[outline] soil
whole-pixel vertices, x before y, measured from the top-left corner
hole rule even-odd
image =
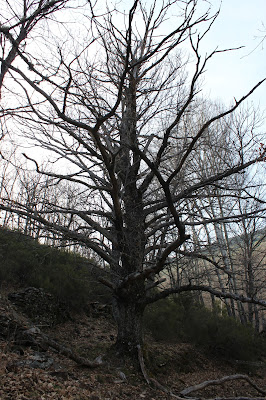
[[[170,397],[164,392],[147,384],[139,370],[128,360],[121,359],[114,351],[110,350],[115,341],[116,331],[111,315],[97,311],[73,315],[70,320],[51,327],[40,326],[42,331],[51,338],[72,349],[78,354],[91,360],[101,356],[104,363],[97,368],[91,369],[79,366],[73,361],[50,348],[45,349],[34,346],[23,346],[16,344],[13,334],[8,337],[0,336],[0,400],[7,400],[109,400],[124,399],[143,400],[166,400]],[[207,380],[218,379],[224,376],[240,373],[246,373],[261,389],[266,387],[265,365],[241,365],[214,358],[197,349],[193,345],[186,343],[171,344],[154,342],[147,334],[144,352],[149,376],[154,378],[163,385],[177,395],[185,388]],[[263,396],[245,380],[233,380],[217,386],[211,386],[190,395],[199,398],[217,398],[242,397],[258,398]],[[33,322],[12,305],[6,296],[2,295],[0,299],[0,316],[13,316],[21,321],[21,324],[29,325]]]

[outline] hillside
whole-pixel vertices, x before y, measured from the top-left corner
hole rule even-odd
[[[110,315],[102,315],[100,310],[89,313],[72,316],[71,320],[65,322],[44,330],[47,335],[65,346],[72,348],[77,353],[85,357],[92,359],[101,355],[103,359],[103,364],[94,369],[83,367],[49,347],[45,349],[29,343],[23,344],[10,325],[10,331],[7,337],[0,336],[1,359],[0,376],[1,374],[0,393],[1,400],[14,399],[29,399],[33,400],[60,399],[64,400],[77,399],[81,400],[134,399],[165,399],[169,398],[164,392],[147,385],[139,371],[133,368],[129,362],[118,358],[109,350],[115,338],[115,328]],[[158,381],[176,393],[188,386],[204,381],[244,372],[239,366],[208,356],[188,343],[173,344],[156,342],[149,339],[148,352],[150,360],[150,371]],[[240,396],[255,398],[260,394],[249,383],[242,380],[234,380],[218,386],[211,386],[192,394],[208,398]],[[1,295],[0,304],[0,318],[6,317],[20,322],[25,327],[33,326],[32,321],[9,301],[5,295]],[[265,363],[255,363],[251,368],[250,372],[252,381],[262,388],[266,386],[265,369]]]
[[[104,287],[98,283],[98,268],[96,263],[92,260],[80,256],[79,254],[42,244],[19,231],[14,231],[0,227],[0,281],[4,282],[18,288],[31,286],[40,287],[48,291],[58,299],[72,309],[80,310],[85,301],[95,301],[102,298],[105,302],[109,294]]]
[[[146,383],[138,362],[121,359],[111,346],[115,343],[116,330],[111,311],[109,293],[97,285],[97,270],[93,263],[69,252],[64,252],[40,244],[20,233],[0,229],[1,262],[0,267],[1,286],[0,300],[0,400],[7,400],[69,400],[162,399],[168,399],[169,395],[159,388],[160,384],[176,395],[186,388],[204,381],[220,379],[225,376],[233,376],[237,378],[218,385],[210,385],[191,394],[190,398],[230,398],[235,397],[255,399],[265,396],[246,380],[250,379],[260,388],[266,387],[266,358],[262,348],[254,348],[263,342],[251,341],[250,332],[243,329],[233,321],[216,317],[207,310],[196,305],[190,297],[176,301],[163,301],[150,308],[146,316],[145,362],[150,380],[156,379],[157,385]],[[235,360],[237,354],[244,356],[243,360]],[[242,374],[249,374],[244,380]]]

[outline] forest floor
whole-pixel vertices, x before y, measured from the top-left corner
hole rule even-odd
[[[45,349],[32,346],[23,346],[16,344],[12,337],[0,337],[0,400],[7,400],[108,400],[125,399],[140,400],[144,399],[153,400],[164,400],[169,399],[168,395],[159,389],[150,387],[145,381],[141,373],[136,370],[129,362],[118,358],[114,353],[109,351],[115,340],[116,330],[111,316],[99,313],[85,313],[81,315],[74,315],[69,321],[56,325],[52,328],[43,328],[45,334],[62,344],[72,349],[77,353],[92,360],[101,355],[104,362],[99,367],[92,369],[79,366],[73,361],[50,348]],[[265,390],[266,384],[265,366],[238,365],[227,361],[212,357],[188,343],[162,343],[154,342],[147,334],[145,352],[149,374],[168,389],[177,394],[186,387],[208,380],[217,379],[230,375],[247,373],[254,383]],[[221,385],[209,386],[192,394],[198,398],[206,398],[263,397],[246,380],[232,380]],[[19,318],[22,324],[30,324],[28,318],[22,314],[2,295],[0,299],[0,317],[14,315]]]

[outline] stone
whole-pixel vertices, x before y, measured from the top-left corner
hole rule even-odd
[[[55,324],[63,322],[69,319],[69,313],[67,309],[66,305],[61,302],[52,295],[41,288],[29,287],[8,295],[8,299],[18,308],[25,314],[36,324],[42,326],[54,326]]]

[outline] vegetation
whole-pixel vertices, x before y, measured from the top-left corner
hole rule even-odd
[[[228,359],[251,361],[266,355],[266,342],[265,337],[257,334],[251,325],[244,326],[238,321],[227,316],[226,312],[221,313],[220,309],[209,310],[201,304],[190,294],[182,294],[177,297],[173,297],[159,301],[148,308],[145,313],[145,325],[156,341],[187,342],[193,343],[209,352],[213,355]]]
[[[12,231],[0,227],[0,242],[1,260],[0,277],[2,284],[7,283],[16,287],[24,287],[31,286],[43,288],[52,294],[71,309],[76,311],[81,310],[88,301],[104,300],[109,302],[110,296],[103,286],[97,284],[97,275],[89,270],[92,263],[75,253],[64,251],[42,244],[18,231]],[[199,303],[197,297],[187,292],[179,295],[158,301],[147,308],[144,317],[144,322],[146,330],[151,333],[156,341],[176,343],[181,342],[190,342],[220,357],[242,360],[253,360],[266,353],[266,340],[256,334],[251,326],[244,326],[234,319],[227,316],[225,310],[218,309],[210,310]]]
[[[97,266],[93,262],[82,257],[75,253],[61,250],[42,244],[18,231],[12,231],[4,228],[0,228],[0,252],[1,256],[0,279],[3,282],[20,287],[32,286],[45,289],[52,294],[59,300],[66,304],[70,309],[81,310],[90,301],[96,301],[102,299],[107,300],[108,294],[107,290],[97,282]]]

